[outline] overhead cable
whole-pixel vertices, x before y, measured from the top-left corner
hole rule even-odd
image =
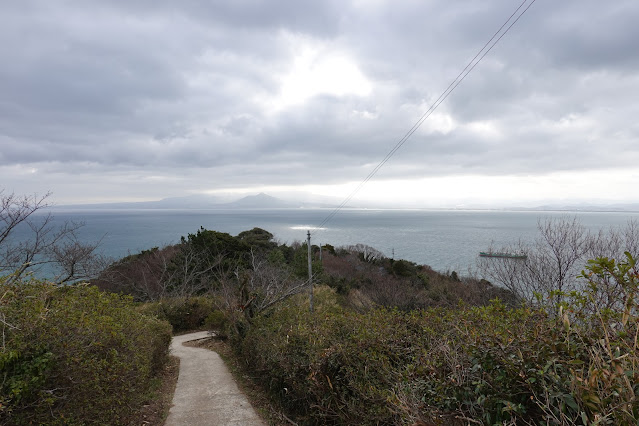
[[[519,6],[486,43],[482,48],[471,60],[466,66],[431,105],[427,110],[376,166],[357,186],[317,227],[321,229],[341,210],[347,205],[350,201],[377,173],[390,159],[421,126],[426,119],[430,117],[439,106],[459,85],[469,74],[510,30],[537,0],[524,0]]]

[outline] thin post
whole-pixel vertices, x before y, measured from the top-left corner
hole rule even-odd
[[[308,275],[310,291],[309,295],[310,299],[310,312],[313,313],[313,288],[312,271],[311,248],[311,236],[310,229],[307,233],[308,260]]]

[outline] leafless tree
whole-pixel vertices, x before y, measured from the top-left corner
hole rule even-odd
[[[527,269],[523,264],[524,260],[516,258],[495,257],[485,258],[481,257],[479,261],[478,268],[482,277],[511,291],[519,299],[529,300],[534,292],[539,290],[535,286],[536,280],[532,279],[528,274]],[[526,245],[520,241],[516,244],[509,247],[505,247],[495,250],[491,247],[489,251],[494,252],[514,252],[528,256],[530,251]]]
[[[359,244],[342,247],[343,249],[351,253],[359,254],[365,262],[373,263],[378,260],[384,259],[385,257],[382,252],[370,246],[364,244],[358,243]]]
[[[624,244],[625,249],[635,258],[639,258],[639,222],[635,219],[630,219],[623,230],[622,233]]]
[[[626,251],[630,252],[636,258],[639,254],[639,223],[636,219],[632,219],[627,222],[625,226],[620,228],[611,228],[607,230],[601,230],[596,234],[592,236],[592,240],[587,253],[587,258],[592,259],[599,257],[605,257],[617,259],[624,259]]]
[[[66,222],[59,226],[54,225],[52,214],[38,215],[34,214],[51,206],[48,202],[50,193],[40,196],[22,196],[0,190],[0,273],[9,274],[8,282],[16,281],[28,271],[37,271],[46,265],[52,272],[52,280],[61,283],[90,278],[96,275],[106,263],[106,259],[95,252],[100,243],[85,243],[78,238],[77,231],[85,224],[74,222]],[[25,236],[16,237],[17,231],[21,231]]]
[[[222,276],[227,275],[225,259],[223,254],[218,253],[214,255],[205,250],[203,251],[187,242],[180,244],[180,250],[172,261],[166,278],[165,293],[172,297],[186,297],[205,292],[211,290],[216,284]]]
[[[206,250],[196,247],[188,242],[183,242],[179,244],[146,250],[140,253],[128,256],[114,263],[104,270],[97,280],[93,281],[97,286],[105,290],[130,294],[138,301],[153,301],[168,297],[176,297],[183,298],[206,293],[220,287],[220,282],[224,282],[226,277],[233,272],[228,270],[232,262],[227,262],[224,256],[220,253],[213,255]]]
[[[576,217],[568,218],[549,219],[537,223],[541,235],[536,244],[536,250],[530,254],[537,264],[534,270],[542,272],[537,279],[542,280],[542,288],[549,290],[569,291],[575,289],[576,278],[583,265],[584,256],[588,251],[592,240],[590,234]]]
[[[510,290],[521,299],[530,302],[535,301],[535,292],[546,295],[552,291],[566,292],[582,289],[585,283],[577,278],[589,259],[604,257],[622,259],[624,251],[630,251],[633,255],[637,254],[639,242],[639,224],[631,220],[625,228],[591,233],[575,218],[559,217],[538,222],[539,237],[532,244],[526,244],[521,241],[514,245],[499,250],[526,254],[526,259],[498,258],[480,258],[479,269],[483,277]],[[603,286],[599,294],[603,299],[599,302],[606,306],[614,304],[620,291],[612,280],[608,286]]]
[[[482,275],[489,280],[510,290],[521,299],[531,302],[535,299],[535,293],[546,294],[552,290],[567,291],[575,289],[576,278],[583,263],[584,256],[591,246],[591,237],[585,228],[574,218],[563,217],[544,220],[538,222],[539,237],[530,245],[520,241],[513,246],[507,247],[501,250],[525,255],[525,259],[519,259],[503,257],[486,257],[479,260],[479,268]]]
[[[249,254],[249,268],[236,268],[233,280],[228,275],[218,276],[220,285],[217,291],[226,305],[225,308],[239,308],[250,318],[293,295],[308,289],[308,280],[298,279],[285,265],[273,265],[263,255],[251,250]]]
[[[169,245],[161,248],[155,247],[137,254],[131,254],[109,265],[92,283],[104,290],[129,294],[133,296],[136,301],[154,301],[169,295],[168,287],[171,280],[171,264],[180,247],[173,245]]]
[[[44,254],[54,266],[55,275],[54,281],[59,284],[80,280],[88,280],[97,276],[110,263],[111,259],[101,255],[96,252],[96,248],[99,246],[100,242],[88,244],[80,241],[75,232],[71,232],[56,244],[52,244]]]

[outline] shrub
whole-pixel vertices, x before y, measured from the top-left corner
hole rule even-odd
[[[408,277],[416,275],[417,267],[415,263],[400,259],[396,261],[391,262],[391,267],[392,273],[398,276],[404,277]]]
[[[130,298],[101,292],[92,286],[80,285],[58,287],[46,282],[29,281],[10,285],[0,283],[0,313],[4,335],[0,356],[0,369],[2,376],[0,383],[0,423],[21,424],[120,424],[149,388],[153,376],[165,363],[171,338],[170,326],[165,322],[142,315],[136,311]]]
[[[228,333],[227,328],[229,322],[225,313],[220,310],[215,310],[209,314],[205,320],[205,327],[209,330],[214,332],[217,336],[225,338],[228,337]]]
[[[140,311],[145,314],[154,316],[162,320],[168,321],[172,326],[174,332],[180,332],[200,329],[206,326],[206,321],[208,317],[215,309],[214,300],[210,298],[201,296],[195,297],[173,298],[166,298],[156,302],[146,303],[140,306]]]
[[[638,333],[635,299],[638,277],[626,279],[626,311],[597,313],[578,308],[593,298],[587,293],[572,295],[573,305],[566,305],[566,295],[561,296],[557,312],[527,307],[511,308],[498,301],[482,307],[460,305],[453,309],[441,308],[408,312],[375,308],[364,313],[347,312],[335,305],[336,296],[324,288],[323,302],[316,302],[316,314],[310,315],[305,299],[296,297],[279,307],[261,314],[244,333],[232,337],[234,345],[250,370],[273,395],[303,424],[413,424],[420,421],[429,424],[466,424],[471,421],[483,424],[636,424],[639,414],[639,353],[635,339]],[[627,268],[599,262],[593,266],[592,274],[621,276]]]
[[[373,262],[366,262],[354,255],[347,253],[341,256],[326,254],[323,259],[323,272],[321,281],[333,288],[346,299],[353,309],[364,310],[373,306],[380,306],[388,308],[397,308],[405,311],[431,307],[455,307],[460,300],[472,305],[487,305],[493,298],[499,298],[509,304],[517,305],[514,295],[510,291],[494,286],[487,281],[468,278],[461,279],[456,273],[449,275],[439,273],[426,266],[403,260],[384,259]]]

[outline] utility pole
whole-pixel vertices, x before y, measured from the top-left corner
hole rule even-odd
[[[312,270],[311,247],[311,236],[310,229],[307,233],[308,260],[308,275],[310,291],[309,295],[310,299],[310,312],[313,313],[313,291]]]

